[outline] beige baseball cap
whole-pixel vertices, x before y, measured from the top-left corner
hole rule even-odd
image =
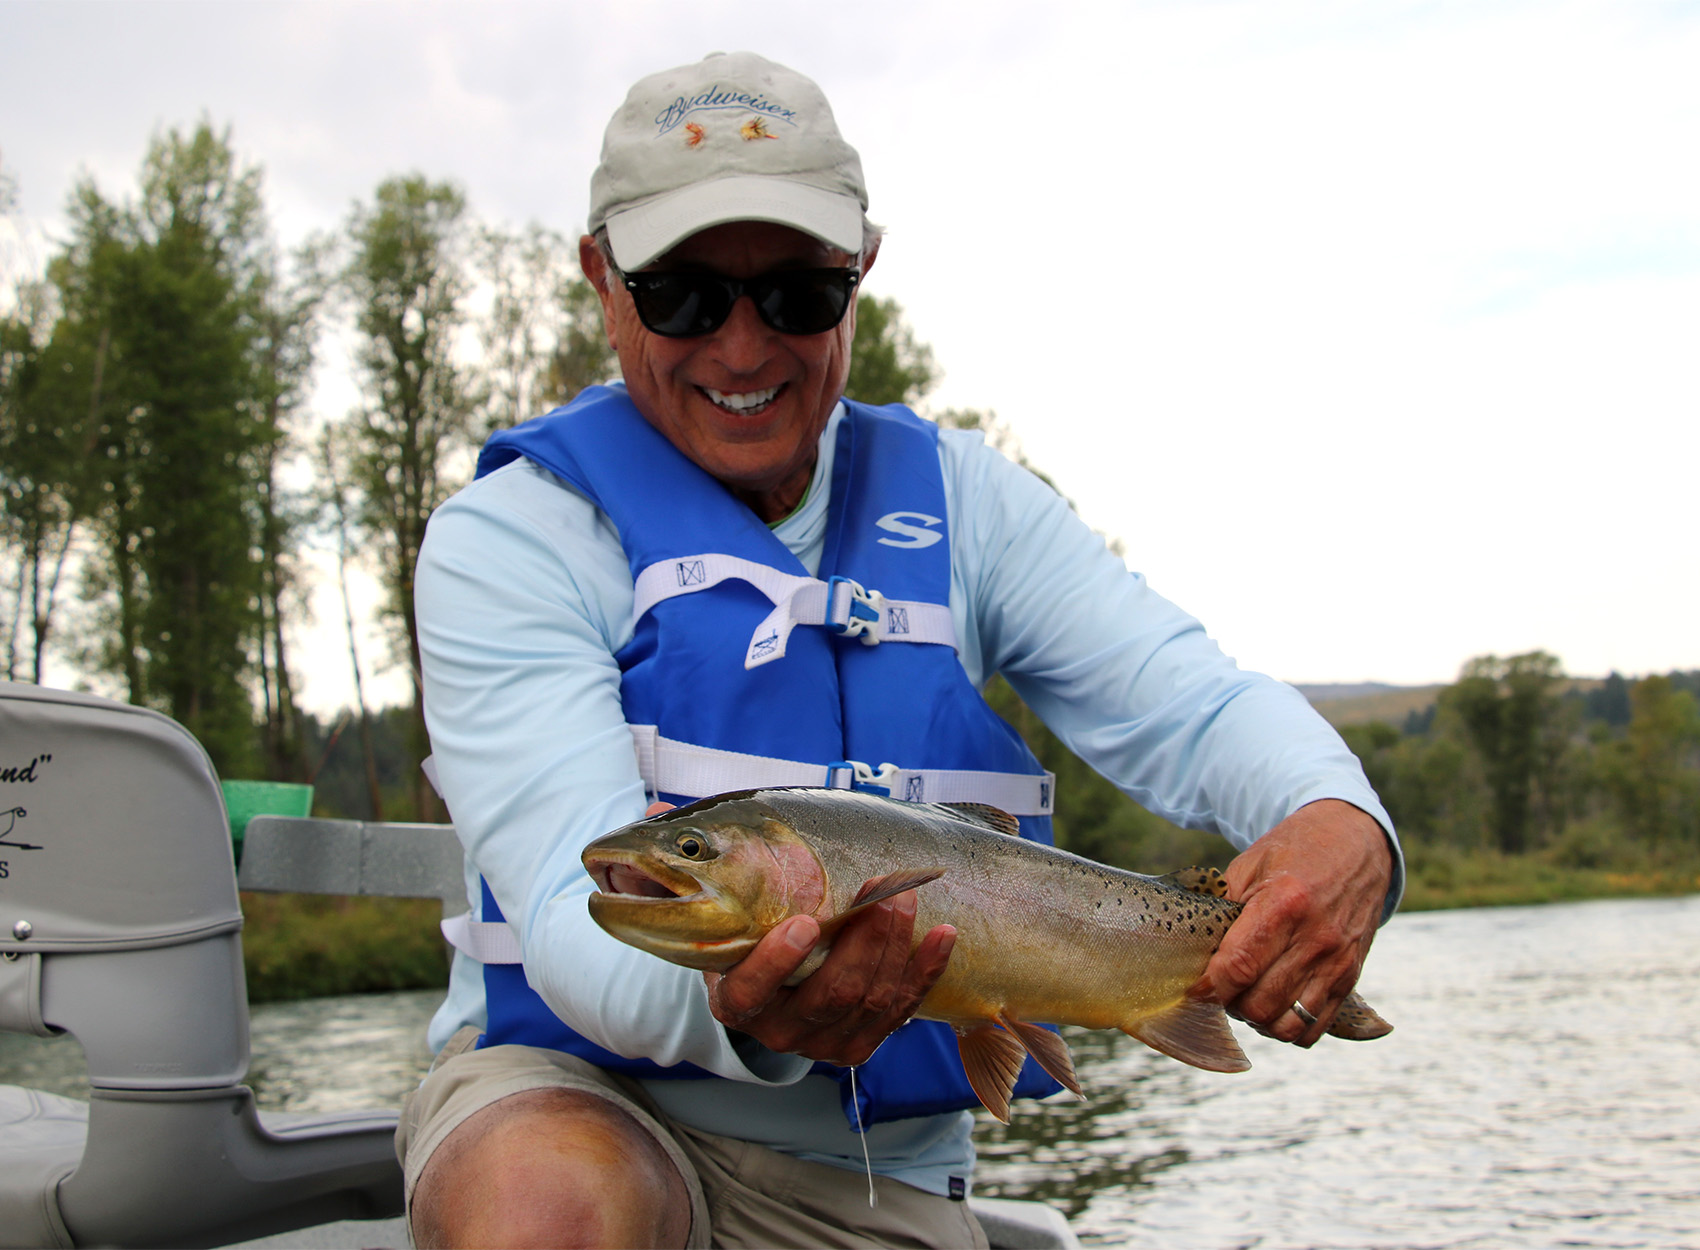
[[[599,164],[592,177],[588,230],[606,228],[616,264],[625,271],[640,268],[694,233],[730,221],[769,221],[799,229],[845,252],[859,253],[868,199],[858,153],[841,137],[826,97],[811,79],[751,52],[713,53],[698,63],[653,74],[637,82],[607,128]]]

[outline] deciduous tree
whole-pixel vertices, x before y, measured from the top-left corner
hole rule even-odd
[[[1648,676],[1631,685],[1629,695],[1631,714],[1624,738],[1604,744],[1600,751],[1601,775],[1627,829],[1656,849],[1681,839],[1700,844],[1700,726],[1700,706],[1689,692],[1675,689],[1669,676]]]
[[[86,489],[96,548],[83,571],[107,630],[88,653],[119,676],[132,701],[166,710],[199,737],[222,772],[241,773],[253,765],[253,711],[249,688],[258,603],[254,532],[256,463],[269,437],[255,359],[259,289],[266,279],[267,239],[258,167],[241,165],[225,135],[203,122],[190,134],[171,130],[154,140],[142,165],[137,199],[115,204],[88,181],[75,190],[70,207],[71,239],[49,268],[62,310],[48,347],[39,398],[62,446],[80,449],[94,480]]]
[[[301,450],[297,426],[310,384],[327,287],[317,247],[311,243],[296,253],[287,278],[275,259],[268,262],[256,291],[255,332],[252,349],[255,367],[257,417],[261,427],[254,463],[253,522],[258,583],[255,653],[259,683],[261,752],[267,774],[277,780],[304,779],[311,770],[303,717],[296,700],[286,627],[306,614],[304,579],[298,562],[297,541],[313,515],[306,491],[286,485],[285,467]]]
[[[931,391],[939,377],[930,346],[918,341],[897,300],[862,294],[857,297],[855,336],[852,343],[850,369],[846,392],[854,400],[873,405],[901,403],[914,407]]]
[[[575,273],[560,287],[558,298],[564,316],[562,331],[550,356],[547,373],[546,394],[550,403],[565,403],[588,386],[604,383],[619,376],[617,355],[607,341],[600,299],[589,281],[580,273]]]
[[[65,422],[45,401],[43,385],[50,325],[46,284],[25,281],[14,288],[10,311],[0,317],[0,550],[4,556],[0,603],[5,604],[4,669],[7,679],[40,682],[60,599],[60,592],[78,524],[87,511],[85,420]]]
[[[533,222],[517,233],[485,225],[477,230],[475,252],[477,278],[489,288],[490,304],[478,327],[487,402],[484,434],[521,423],[563,402],[590,382],[582,382],[564,392],[577,378],[556,378],[564,356],[578,349],[575,332],[586,309],[572,290],[574,282],[585,285],[578,275],[576,257],[560,235]],[[600,334],[600,308],[592,297],[590,333]],[[592,357],[612,356],[604,341]],[[574,363],[574,370],[589,371],[593,366]]]
[[[413,589],[414,570],[429,515],[464,478],[475,418],[482,400],[472,369],[456,360],[456,342],[468,325],[467,299],[472,235],[464,196],[456,186],[415,174],[388,179],[378,187],[371,203],[356,205],[346,226],[353,253],[342,272],[342,286],[353,303],[363,398],[350,420],[354,431],[348,477],[358,499],[355,518],[377,558],[400,659],[414,675],[415,745],[422,758],[426,748]],[[415,808],[423,815],[436,809],[421,778],[414,786]]]
[[[1556,686],[1563,674],[1557,657],[1538,651],[1502,659],[1491,655],[1474,658],[1466,664],[1459,681],[1441,695],[1442,710],[1455,716],[1482,759],[1491,799],[1491,828],[1499,849],[1508,854],[1520,853],[1531,847],[1531,815],[1537,787],[1544,782],[1551,785],[1549,740],[1558,729]]]

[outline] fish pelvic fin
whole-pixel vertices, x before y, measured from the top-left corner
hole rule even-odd
[[[1225,878],[1219,870],[1213,867],[1205,868],[1195,866],[1179,870],[1156,878],[1158,882],[1191,892],[1221,898],[1227,897],[1227,884]]]
[[[970,823],[1001,833],[1016,837],[1021,836],[1019,819],[1000,808],[988,804],[973,802],[942,803],[937,806]]]
[[[1225,1011],[1220,1003],[1187,997],[1173,1006],[1122,1030],[1162,1053],[1201,1069],[1229,1073],[1244,1071],[1251,1066],[1232,1031]]]
[[[1085,1096],[1077,1078],[1069,1048],[1059,1035],[1045,1028],[1016,1019],[1005,1012],[999,1012],[996,1021],[1016,1037],[1041,1068],[1078,1098],[1084,1101]]]
[[[1028,1051],[1014,1034],[988,1021],[969,1027],[955,1027],[962,1063],[971,1088],[994,1117],[1006,1124],[1010,1122],[1010,1100]]]
[[[1393,1026],[1383,1018],[1354,991],[1343,1001],[1326,1031],[1330,1035],[1349,1040],[1373,1040],[1384,1036],[1393,1031]]]

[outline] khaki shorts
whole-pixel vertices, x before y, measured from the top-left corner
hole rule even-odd
[[[565,1088],[600,1096],[622,1109],[658,1142],[685,1180],[693,1209],[689,1247],[920,1247],[985,1249],[988,1241],[966,1203],[943,1198],[879,1175],[873,1178],[879,1205],[869,1209],[867,1175],[785,1155],[754,1143],[705,1132],[671,1121],[647,1096],[640,1085],[562,1052],[514,1045],[474,1050],[478,1030],[466,1027],[448,1043],[417,1090],[404,1103],[396,1138],[410,1211],[414,1186],[433,1150],[473,1113],[507,1096],[536,1088]]]

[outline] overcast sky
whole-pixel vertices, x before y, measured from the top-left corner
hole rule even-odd
[[[91,175],[110,196],[128,194],[150,134],[209,115],[266,174],[267,201],[284,242],[337,223],[387,175],[412,170],[461,182],[480,216],[577,232],[604,124],[637,76],[721,49],[752,48],[814,76],[864,160],[875,219],[891,231],[867,289],[899,300],[946,372],[933,403],[996,409],[1093,525],[1124,540],[1130,565],[1195,614],[1240,663],[1295,681],[1448,681],[1471,655],[1547,649],[1578,675],[1700,667],[1700,490],[1700,5],[1685,3],[1364,2],[1289,0],[1013,4],[922,1],[778,7],[735,3],[53,3],[0,0],[0,161],[18,182],[25,225],[53,236],[73,180]],[[327,596],[306,700],[323,708],[346,697],[336,600]]]

